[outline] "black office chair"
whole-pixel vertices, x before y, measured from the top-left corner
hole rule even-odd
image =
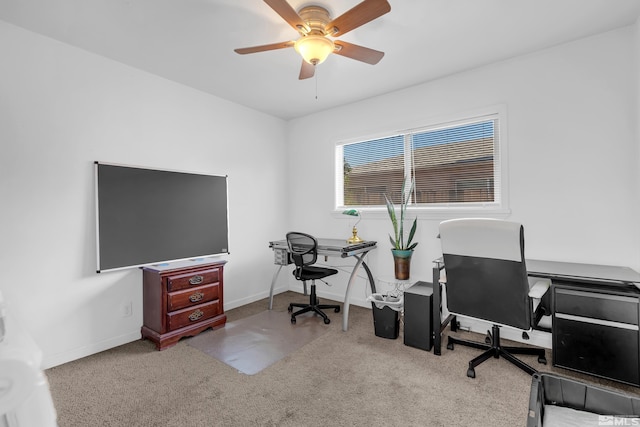
[[[325,309],[333,309],[336,313],[340,312],[340,305],[320,304],[316,294],[316,289],[315,280],[320,280],[324,278],[339,273],[336,269],[314,266],[317,259],[317,240],[312,236],[308,234],[297,232],[289,232],[286,237],[290,254],[295,264],[295,268],[293,274],[297,280],[303,281],[305,296],[307,292],[306,280],[312,280],[311,291],[308,304],[296,303],[291,303],[287,309],[291,313],[294,307],[302,308],[291,315],[291,323],[296,324],[296,316],[311,311],[321,316],[324,320],[324,324],[329,324],[330,320],[322,310]]]
[[[538,372],[512,354],[537,355],[539,363],[546,364],[545,350],[541,348],[501,346],[500,329],[503,325],[523,331],[523,338],[528,339],[528,333],[544,313],[539,301],[549,288],[549,281],[539,280],[531,287],[528,279],[524,255],[524,228],[519,223],[490,219],[457,219],[441,222],[440,233],[446,279],[446,295],[447,307],[451,314],[481,319],[493,324],[483,343],[464,340],[449,336],[447,348],[453,350],[455,343],[486,351],[470,361],[467,376],[475,379],[475,367],[491,357],[497,358],[501,356],[529,374]],[[455,327],[457,319],[453,319],[452,327]]]

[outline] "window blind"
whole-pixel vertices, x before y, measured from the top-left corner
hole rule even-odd
[[[496,187],[500,185],[498,141],[496,118],[434,130],[421,131],[411,135],[412,176],[415,180],[414,204],[485,203],[495,203]]]
[[[337,161],[342,161],[342,177],[338,177],[337,191],[343,192],[337,195],[338,205],[346,206],[385,206],[385,194],[395,203],[400,203],[402,184],[406,177],[413,179],[415,184],[410,204],[425,206],[460,206],[464,204],[482,205],[499,203],[500,191],[499,116],[495,114],[462,121],[417,129],[381,138],[337,145]]]

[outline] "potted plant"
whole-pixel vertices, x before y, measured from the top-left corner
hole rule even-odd
[[[394,236],[389,235],[392,246],[391,250],[394,258],[395,276],[397,280],[405,280],[409,279],[410,273],[410,263],[414,248],[419,244],[417,243],[412,243],[417,227],[417,216],[414,220],[407,239],[405,241],[404,230],[404,226],[407,204],[414,186],[414,180],[411,181],[408,191],[406,189],[407,180],[405,179],[402,184],[401,195],[400,213],[399,220],[396,213],[396,209],[392,201],[385,195],[387,210],[394,229]]]

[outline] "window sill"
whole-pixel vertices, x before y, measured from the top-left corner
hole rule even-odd
[[[471,207],[467,208],[459,207],[454,208],[408,208],[406,212],[406,217],[411,219],[416,217],[421,220],[444,220],[458,218],[484,218],[507,219],[511,214],[511,210],[507,208],[485,208]],[[389,220],[388,212],[386,208],[383,207],[379,208],[352,208],[360,211],[362,219],[380,219]],[[343,210],[334,210],[330,214],[335,218],[355,218],[352,216],[342,214]],[[350,207],[345,209],[353,209]]]

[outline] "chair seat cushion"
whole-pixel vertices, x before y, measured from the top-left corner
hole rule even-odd
[[[300,280],[311,280],[320,279],[332,275],[337,274],[338,270],[330,268],[321,267],[313,266],[304,266],[300,275]],[[294,277],[296,274],[296,270],[293,271]]]

